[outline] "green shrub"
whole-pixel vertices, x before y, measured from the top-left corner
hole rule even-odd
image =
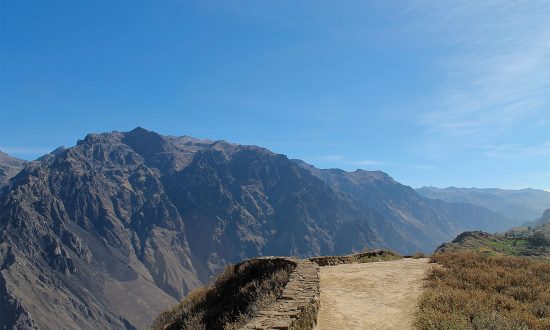
[[[528,238],[528,243],[533,246],[537,247],[550,246],[550,239],[547,238],[544,234],[544,233],[539,231],[539,232],[534,233],[533,235]]]

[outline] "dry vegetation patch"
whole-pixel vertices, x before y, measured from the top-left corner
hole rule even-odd
[[[237,329],[257,315],[260,310],[274,303],[288,281],[290,274],[297,265],[287,259],[254,259],[226,267],[223,273],[216,278],[213,284],[192,291],[181,303],[171,310],[161,313],[154,322],[152,328],[169,330],[182,329]]]
[[[329,266],[343,264],[359,263],[363,263],[383,261],[389,261],[404,258],[397,253],[393,251],[387,250],[374,250],[372,251],[368,251],[342,256],[331,256],[313,257],[308,260],[316,263],[320,266]]]
[[[432,256],[431,261],[442,266],[433,268],[427,275],[426,289],[420,299],[415,325],[420,329],[550,329],[550,263],[543,261],[510,256],[492,256],[477,252],[468,251],[455,253],[439,253]]]

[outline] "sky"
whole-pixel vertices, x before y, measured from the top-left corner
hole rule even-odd
[[[0,1],[0,150],[17,157],[31,160],[62,145],[70,147],[90,132],[127,131],[139,126],[167,135],[185,135],[262,146],[323,168],[382,170],[409,186],[531,188],[550,190],[550,2],[545,0],[385,1],[182,1],[56,1]]]

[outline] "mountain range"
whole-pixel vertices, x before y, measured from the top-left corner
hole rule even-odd
[[[446,188],[426,187],[415,189],[422,196],[434,199],[438,199],[449,202],[469,203],[481,206],[498,213],[508,218],[525,222],[530,221],[540,216],[544,211],[550,207],[550,192],[534,189],[509,190],[505,189],[489,188],[482,189],[478,188],[464,188],[450,187]]]
[[[471,203],[451,202],[423,197],[415,190],[394,180],[384,172],[358,170],[350,173],[339,169],[319,169],[300,160],[293,160],[264,148],[188,137],[163,136],[141,127],[128,132],[114,132],[88,135],[73,147],[61,148],[30,163],[17,163],[16,169],[2,172],[5,182],[0,194],[0,328],[113,328],[128,329],[148,327],[160,310],[173,305],[191,290],[206,283],[228,264],[263,255],[290,255],[303,257],[319,255],[344,254],[370,248],[390,248],[403,253],[430,252],[441,243],[466,230],[501,231],[518,224],[517,220]]]

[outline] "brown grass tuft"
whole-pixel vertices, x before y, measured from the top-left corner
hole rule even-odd
[[[468,251],[456,253],[440,253],[432,256],[431,261],[442,266],[433,268],[427,275],[426,288],[419,301],[419,309],[416,315],[415,326],[420,329],[550,329],[550,268],[550,263],[535,260],[509,256],[490,256],[480,253]]]

